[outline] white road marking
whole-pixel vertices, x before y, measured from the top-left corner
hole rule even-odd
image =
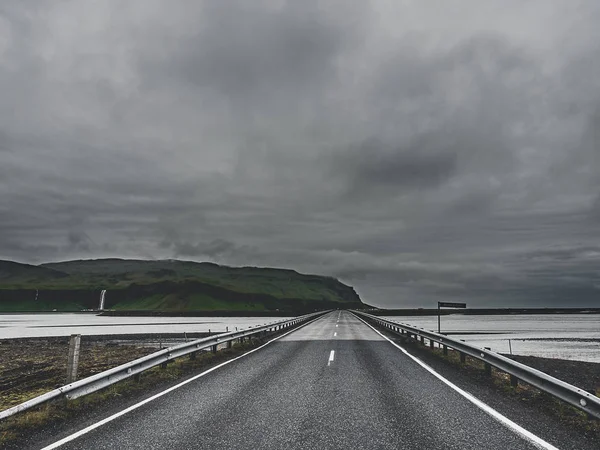
[[[337,335],[337,331],[336,333],[335,331],[333,336],[336,337]]]
[[[541,438],[525,429],[471,394],[456,385],[445,378],[428,365],[408,352],[402,347],[397,344],[384,335],[360,317],[355,316],[360,320],[389,342],[422,367],[451,388],[505,426],[515,432],[538,448],[546,450],[559,450],[559,449]]]
[[[336,329],[338,327],[337,323],[336,325]]]
[[[329,367],[334,360],[335,356],[335,351],[333,350],[331,350],[328,362],[327,366],[328,365]]]
[[[321,316],[304,324],[277,337],[256,348],[230,360],[224,362],[201,373],[140,402],[129,407],[113,415],[108,417],[62,439],[41,449],[42,450],[50,450],[55,449],[84,435],[95,429],[120,417],[136,409],[177,389],[208,374],[213,371],[259,350],[266,346],[307,325],[322,317]]]

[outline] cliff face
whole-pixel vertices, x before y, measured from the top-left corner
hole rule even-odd
[[[36,311],[98,309],[101,290],[106,289],[105,309],[126,310],[198,311],[276,311],[298,313],[318,309],[359,308],[364,306],[352,287],[345,285],[334,278],[300,274],[289,270],[258,268],[231,268],[210,264],[170,261],[99,260],[51,264],[39,269],[51,271],[37,281],[29,271],[27,277],[10,277],[0,280],[0,311]]]

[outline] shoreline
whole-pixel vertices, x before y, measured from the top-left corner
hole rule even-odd
[[[290,317],[315,312],[315,309],[297,310],[112,310],[44,310],[0,311],[0,315],[45,314],[93,314],[110,317],[228,317]],[[378,316],[431,316],[444,315],[538,315],[573,314],[600,315],[600,308],[479,308],[451,309],[423,308],[397,308],[395,309],[362,309],[361,311]]]
[[[600,308],[476,308],[454,309],[445,309],[439,310],[436,308],[404,308],[400,309],[385,309],[363,310],[361,311],[377,316],[428,316],[447,315],[459,314],[462,315],[541,315],[564,314],[582,314],[591,315],[600,314]]]

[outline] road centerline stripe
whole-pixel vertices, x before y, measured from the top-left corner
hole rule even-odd
[[[41,449],[42,450],[51,450],[60,447],[65,444],[74,440],[81,436],[134,410],[179,388],[218,369],[253,353],[282,338],[328,315],[318,317],[287,332],[268,341],[264,344],[232,359],[228,360],[213,367],[178,384],[156,394],[93,424],[80,430]]]
[[[335,351],[333,350],[331,350],[328,362],[327,366],[328,365],[329,367],[334,360],[335,356]]]

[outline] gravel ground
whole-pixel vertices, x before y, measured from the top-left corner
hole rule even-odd
[[[0,339],[0,409],[6,409],[64,384],[66,380],[67,357],[69,341],[69,337],[51,337],[47,338]],[[78,377],[83,378],[101,372],[149,354],[163,347],[171,346],[184,341],[186,338],[181,335],[166,334],[160,335],[85,336],[82,338]],[[206,334],[189,334],[187,339],[202,337]]]
[[[563,381],[593,393],[600,393],[600,363],[585,362],[528,356],[504,355],[514,360],[539,370]]]
[[[448,358],[443,357],[439,351],[434,352],[414,342],[408,342],[392,334],[384,333],[389,337],[452,382],[535,434],[549,439],[562,450],[600,449],[600,420],[587,420],[575,410],[527,385],[520,384],[517,389],[511,389],[507,375],[493,370],[494,377],[486,376],[479,365],[473,363],[468,357],[466,366],[459,364],[457,355],[450,351]],[[531,358],[532,366],[551,375],[582,388],[590,385],[589,381],[583,384],[589,374],[591,379],[598,379],[600,365],[596,363],[518,356],[520,362],[527,363],[523,358]],[[574,373],[573,367],[584,368],[581,373]]]

